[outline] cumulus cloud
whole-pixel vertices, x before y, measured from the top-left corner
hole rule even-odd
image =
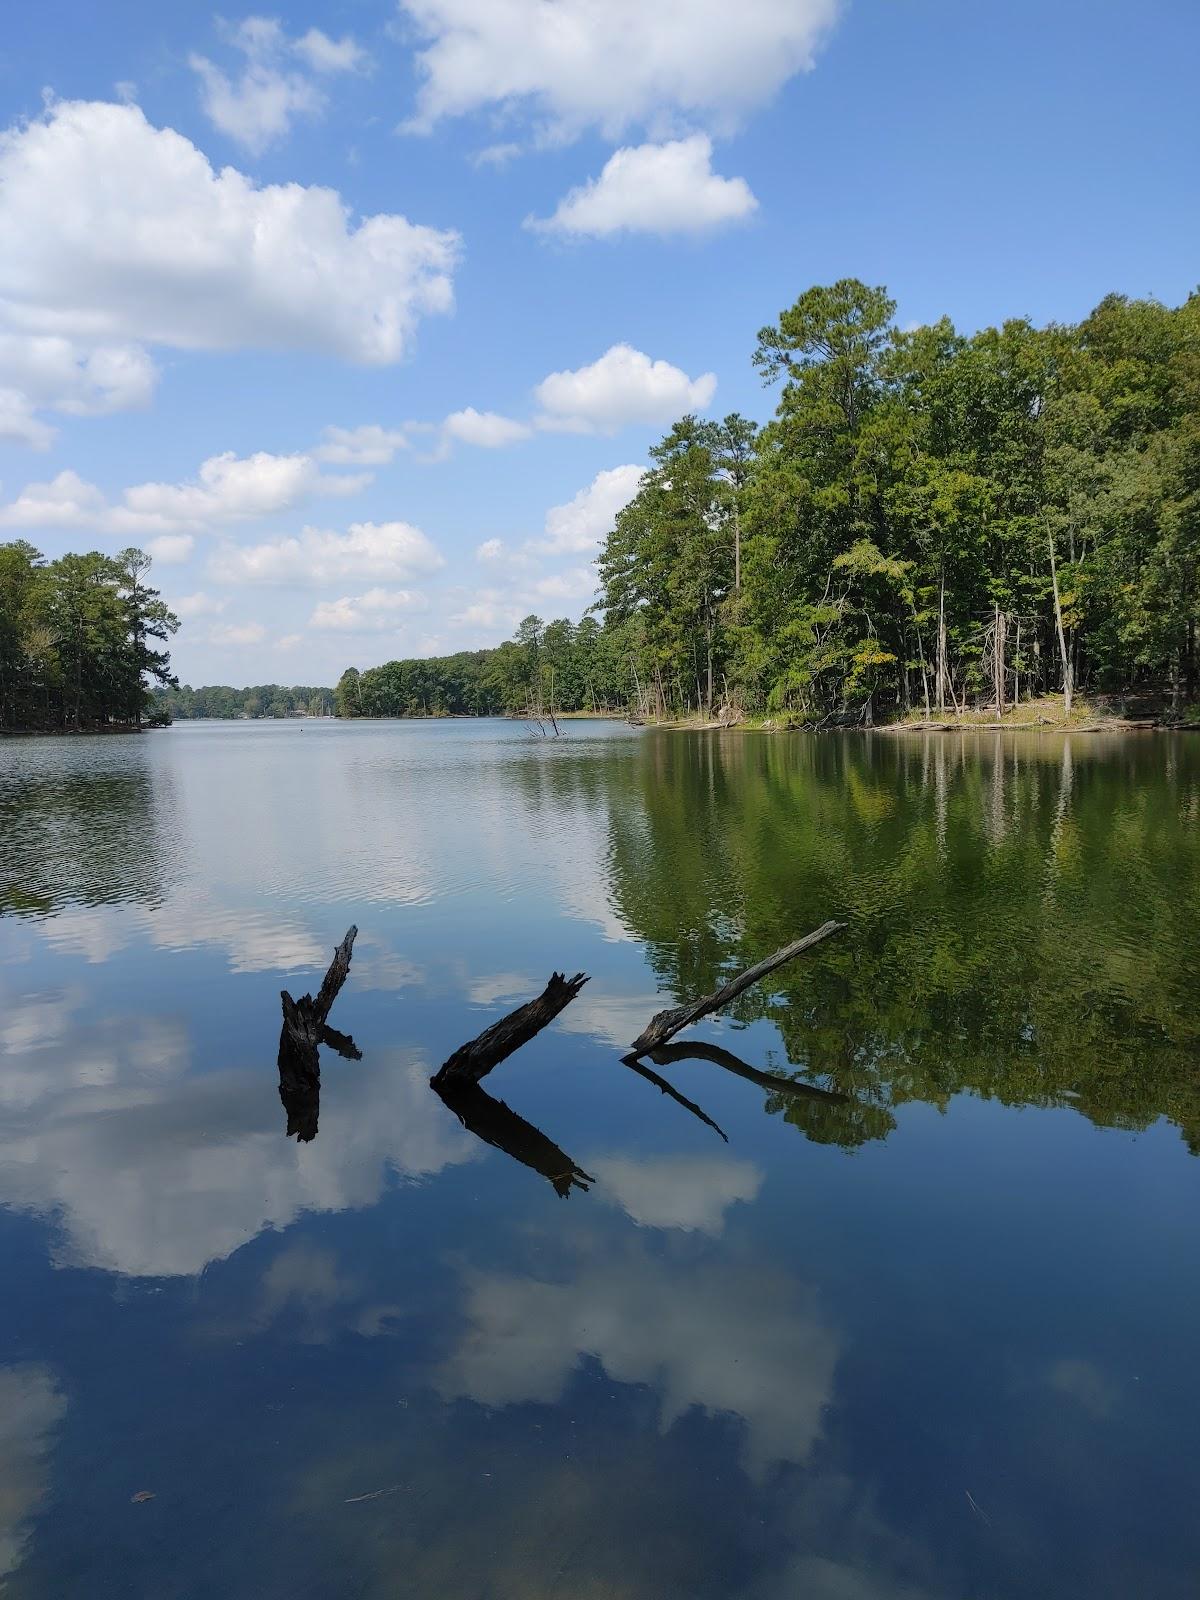
[[[548,575],[533,582],[527,592],[531,600],[565,602],[587,599],[596,591],[596,574],[592,568],[578,567],[555,574]]]
[[[515,627],[525,613],[515,604],[511,594],[502,590],[488,589],[479,592],[449,618],[452,625],[463,628],[485,630],[492,632],[499,629],[509,632]]]
[[[388,429],[376,424],[368,424],[350,429],[331,425],[324,430],[321,443],[312,452],[317,460],[333,464],[374,466],[390,464],[397,452],[409,447],[409,441],[403,429]]]
[[[644,469],[638,465],[627,464],[599,472],[589,485],[579,491],[570,501],[550,508],[545,517],[545,539],[531,542],[533,548],[552,554],[581,553],[594,550],[611,530],[618,514],[637,493]]]
[[[169,602],[173,612],[182,619],[199,616],[216,615],[223,611],[228,603],[226,599],[212,596],[202,591],[197,591]]]
[[[150,482],[126,488],[119,504],[110,504],[101,490],[67,469],[48,483],[30,483],[10,505],[0,507],[0,525],[39,528],[88,528],[123,536],[169,535],[184,530],[196,530],[283,512],[313,494],[342,495],[358,492],[370,477],[322,474],[315,459],[308,454],[275,455],[263,451],[242,459],[227,451],[202,463],[194,480],[178,484]]]
[[[618,149],[607,162],[599,177],[571,190],[548,219],[527,219],[527,225],[538,231],[566,236],[606,237],[625,232],[671,233],[699,233],[748,218],[757,208],[757,201],[744,178],[724,178],[711,171],[712,141],[705,133],[675,141]]]
[[[516,142],[506,141],[491,144],[482,148],[469,159],[476,168],[490,166],[498,169],[504,167],[522,152],[522,146]]]
[[[178,564],[186,561],[191,554],[195,544],[194,536],[188,534],[158,536],[145,541],[144,548],[151,558],[163,564]]]
[[[345,579],[364,579],[398,583],[442,568],[444,559],[421,529],[400,521],[381,524],[363,522],[352,524],[344,534],[307,527],[298,535],[245,546],[225,545],[213,559],[213,574],[223,582],[289,585],[319,585]]]
[[[292,50],[309,64],[311,69],[320,73],[359,72],[367,70],[372,62],[368,52],[355,41],[352,36],[346,35],[336,41],[313,26],[305,35],[293,41]]]
[[[551,373],[536,387],[535,396],[541,410],[537,418],[538,426],[546,430],[583,433],[614,433],[630,423],[661,424],[676,419],[681,413],[704,410],[714,397],[717,380],[711,372],[694,379],[664,360],[655,360],[625,343],[614,345],[592,365]]]
[[[213,625],[209,632],[209,642],[224,645],[233,645],[242,646],[260,643],[266,638],[266,627],[256,621],[243,624],[223,623]]]
[[[206,116],[217,129],[256,154],[285,136],[298,116],[318,114],[325,107],[325,97],[310,80],[297,73],[286,73],[256,61],[250,62],[236,79],[231,79],[208,58],[193,53],[188,62],[201,81],[201,104]]]
[[[223,30],[229,43],[245,58],[241,69],[232,78],[205,56],[193,53],[188,62],[200,80],[202,109],[215,127],[256,154],[286,135],[296,117],[320,115],[327,103],[325,93],[302,71],[290,64],[299,59],[310,71],[322,74],[363,70],[369,63],[369,57],[350,35],[336,41],[314,27],[300,38],[290,39],[276,19],[253,16]]]
[[[493,412],[480,412],[471,406],[446,416],[442,426],[444,438],[486,448],[499,448],[529,437],[532,429],[526,424]]]
[[[455,233],[413,224],[397,213],[354,219],[336,190],[295,184],[260,186],[230,166],[217,173],[195,145],[173,130],[154,128],[135,105],[58,101],[41,116],[0,133],[0,235],[8,242],[0,257],[0,336],[19,340],[9,362],[76,373],[66,391],[0,376],[0,389],[16,388],[34,408],[66,401],[101,408],[145,401],[154,371],[143,346],[157,344],[186,350],[302,349],[365,364],[388,364],[403,357],[420,316],[450,311],[459,240]],[[32,339],[67,341],[65,350],[29,346]]]
[[[600,6],[593,0],[505,0],[400,0],[424,45],[416,59],[422,82],[410,128],[424,132],[440,119],[496,106],[509,110],[521,107],[559,136],[571,136],[592,125],[614,139],[627,127],[683,120],[728,127],[753,108],[768,102],[793,75],[812,66],[816,50],[838,15],[841,0],[747,0],[733,7],[724,0],[607,0]]]
[[[379,632],[392,631],[403,614],[425,606],[425,597],[412,591],[388,589],[377,587],[361,594],[322,602],[313,610],[311,625],[322,630],[364,632]]]
[[[504,540],[498,538],[492,538],[482,542],[475,549],[476,560],[487,563],[498,561],[503,557],[505,550]]]
[[[104,344],[87,349],[59,335],[31,335],[3,331],[3,309],[0,305],[0,437],[46,449],[54,437],[55,429],[35,414],[42,409],[78,416],[97,415],[146,406],[152,398],[158,374],[151,358],[136,345]]]

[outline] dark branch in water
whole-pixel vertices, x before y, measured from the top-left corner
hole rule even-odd
[[[476,1083],[502,1061],[530,1040],[559,1014],[576,996],[588,978],[580,972],[568,981],[562,974],[555,972],[541,995],[493,1024],[475,1039],[462,1046],[445,1062],[431,1081],[436,1090],[449,1083]]]
[[[463,1077],[441,1082],[431,1079],[434,1090],[465,1127],[483,1141],[544,1176],[560,1197],[567,1198],[574,1186],[586,1192],[595,1180],[574,1163],[571,1158],[538,1129],[514,1112],[504,1102],[494,1099],[475,1081]]]
[[[802,953],[845,927],[844,923],[829,921],[817,929],[729,979],[714,993],[682,1006],[665,1010],[655,1015],[641,1035],[633,1042],[632,1053],[636,1058],[651,1053],[666,1043],[684,1028],[706,1016],[723,1008],[748,988]]]
[[[283,1019],[278,1050],[279,1094],[287,1115],[287,1134],[307,1143],[317,1136],[320,1092],[319,1045],[325,1044],[347,1059],[361,1059],[361,1054],[351,1037],[327,1026],[327,1016],[347,977],[357,928],[352,925],[337,949],[315,1000],[308,993],[295,1001],[287,991],[281,991]]]
[[[650,1059],[658,1065],[671,1065],[690,1059],[699,1059],[713,1063],[769,1092],[800,1099],[843,1105],[849,1103],[851,1097],[806,1083],[755,1069],[728,1050],[716,1045],[695,1041],[663,1046],[650,1052]]]
[[[621,1058],[622,1062],[633,1071],[657,1087],[665,1095],[670,1097],[706,1124],[714,1129],[727,1144],[729,1138],[716,1122],[712,1119],[696,1104],[682,1095],[664,1078],[640,1062],[636,1055],[630,1054]],[[659,1059],[657,1054],[654,1059]]]

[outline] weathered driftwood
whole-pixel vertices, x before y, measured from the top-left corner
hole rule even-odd
[[[315,999],[307,994],[295,1001],[287,991],[280,991],[283,1017],[278,1052],[279,1094],[287,1116],[287,1134],[307,1143],[317,1136],[320,1090],[319,1046],[325,1044],[347,1059],[361,1059],[361,1054],[351,1037],[329,1027],[326,1018],[347,977],[357,928],[352,925],[339,945]]]
[[[574,999],[589,978],[580,972],[569,980],[556,971],[551,977],[542,994],[493,1024],[476,1038],[460,1047],[441,1067],[430,1082],[436,1088],[452,1082],[477,1083],[502,1061],[530,1040],[559,1014]]]
[[[560,1197],[566,1198],[575,1187],[585,1191],[594,1180],[548,1137],[502,1102],[492,1097],[476,1082],[466,1078],[432,1081],[435,1092],[466,1128],[483,1141],[544,1176]]]
[[[639,1057],[649,1054],[666,1043],[685,1027],[724,1007],[745,990],[794,958],[845,927],[844,923],[829,920],[819,928],[732,977],[715,992],[685,1005],[665,1010],[655,1015],[641,1035],[633,1043],[632,1054]]]
[[[754,1068],[729,1051],[719,1046],[699,1041],[660,1046],[649,1053],[649,1059],[659,1065],[671,1065],[690,1059],[699,1059],[713,1063],[769,1092],[797,1099],[844,1105],[849,1103],[850,1096]]]
[[[714,1129],[727,1144],[728,1137],[718,1124],[712,1119],[696,1104],[682,1095],[665,1079],[642,1063],[636,1055],[630,1054],[621,1058],[623,1063],[636,1073],[657,1087],[665,1095],[673,1099],[707,1125]]]

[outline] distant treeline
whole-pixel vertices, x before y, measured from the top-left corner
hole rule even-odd
[[[268,684],[243,688],[225,686],[179,687],[163,690],[155,697],[158,705],[176,719],[249,719],[303,716],[328,716],[334,713],[334,692],[332,688]]]
[[[342,674],[335,692],[335,714],[345,717],[499,715],[524,711],[620,711],[631,702],[629,667],[620,631],[603,629],[595,617],[587,616],[576,625],[563,618],[547,623],[532,615],[521,624],[514,639],[495,648],[440,657],[392,661],[360,672],[352,667]]]
[[[1140,688],[1163,693],[1176,703],[1199,687],[1196,638],[1200,609],[1200,292],[1177,308],[1111,294],[1082,323],[1038,328],[1022,319],[964,336],[947,320],[901,330],[887,291],[852,279],[809,290],[759,335],[753,361],[767,384],[782,386],[774,420],[762,429],[737,414],[718,422],[684,416],[650,453],[652,465],[605,540],[599,559],[597,615],[576,627],[528,618],[513,645],[436,662],[397,662],[342,678],[337,709],[344,715],[495,711],[551,702],[562,709],[633,705],[646,712],[712,711],[718,703],[815,722],[883,719],[918,708],[926,713],[1063,693]]]
[[[153,706],[147,683],[173,684],[168,652],[155,648],[178,629],[178,620],[145,581],[151,558],[132,547],[113,557],[97,552],[65,555],[50,563],[32,544],[20,541],[0,545],[0,726],[6,730],[55,731],[140,726]]]

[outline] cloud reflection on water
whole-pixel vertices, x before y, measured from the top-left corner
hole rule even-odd
[[[32,1033],[29,1019],[8,1022],[17,1039],[0,1068],[0,1103],[13,1109],[0,1133],[0,1202],[57,1221],[56,1262],[140,1276],[190,1275],[225,1257],[266,1228],[283,1228],[304,1212],[357,1209],[378,1201],[392,1174],[419,1179],[475,1157],[479,1148],[445,1113],[428,1088],[429,1063],[419,1051],[377,1051],[371,1063],[338,1063],[337,1093],[329,1095],[322,1114],[322,1139],[302,1148],[281,1136],[276,1084],[269,1060],[254,1068],[188,1073],[188,1050],[182,1032],[168,1020],[141,1017],[88,1019],[77,996],[56,1006],[34,1002],[55,1033],[51,1044]]]
[[[466,1397],[488,1407],[560,1402],[572,1373],[584,1357],[595,1358],[614,1382],[646,1385],[657,1391],[659,1427],[664,1432],[695,1406],[713,1415],[732,1413],[744,1422],[743,1459],[748,1472],[758,1479],[774,1462],[804,1462],[820,1434],[823,1410],[831,1395],[839,1342],[819,1311],[815,1296],[788,1274],[768,1265],[710,1261],[667,1261],[636,1245],[579,1262],[574,1275],[559,1281],[473,1269],[464,1274],[467,1328],[434,1379],[442,1398]]]

